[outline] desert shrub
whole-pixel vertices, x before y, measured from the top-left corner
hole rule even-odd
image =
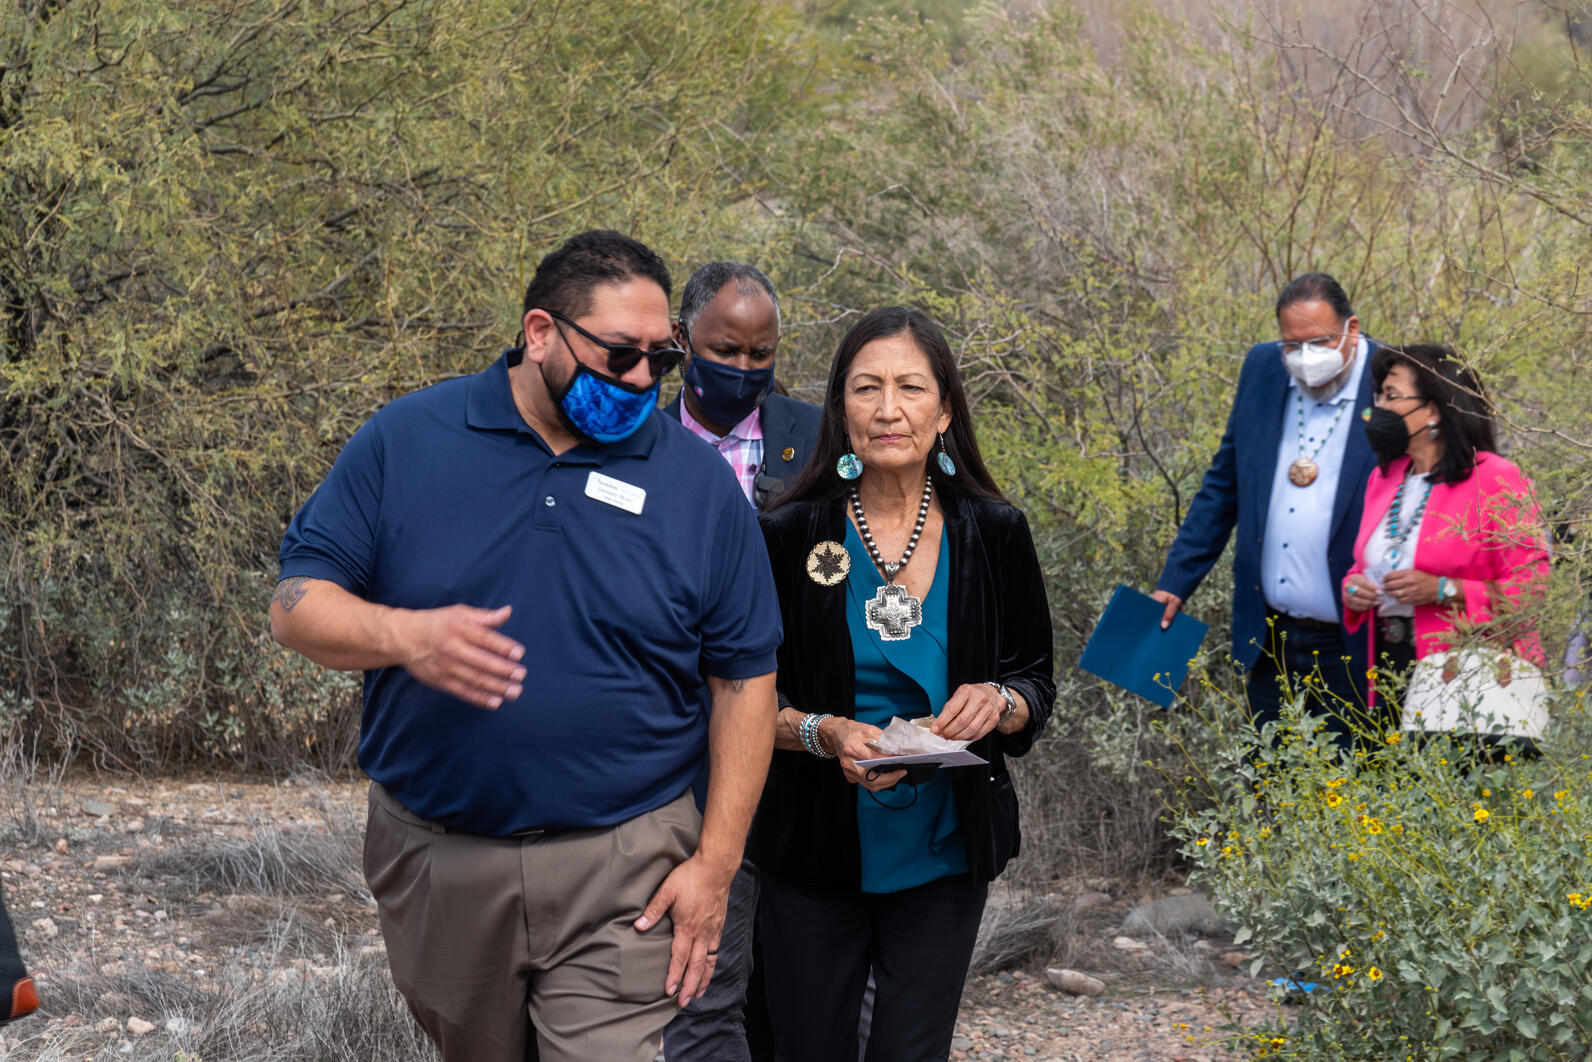
[[[783,9],[745,1],[522,4],[452,0],[347,0],[303,6],[224,0],[182,4],[10,4],[0,16],[0,692],[0,720],[111,766],[152,768],[185,759],[346,767],[357,710],[356,681],[323,673],[270,644],[265,617],[280,533],[356,426],[393,396],[490,363],[513,335],[520,293],[536,260],[568,233],[596,223],[637,230],[678,263],[730,242],[706,235],[741,229],[760,179],[759,139],[780,117],[801,112],[787,89],[811,64]]]
[[[1592,775],[1585,756],[1563,727],[1541,760],[1479,760],[1473,743],[1436,735],[1423,742],[1399,731],[1363,732],[1362,748],[1345,755],[1297,704],[1263,734],[1245,727],[1217,765],[1189,770],[1191,801],[1179,816],[1177,832],[1198,879],[1233,922],[1237,940],[1253,950],[1252,972],[1265,967],[1316,985],[1293,1026],[1239,1035],[1269,1056],[1308,1059],[1566,1059],[1582,1057],[1592,1033],[1592,879]],[[1566,697],[1559,717],[1579,715],[1581,696]]]
[[[1209,763],[1223,736],[1198,722],[1209,698],[1236,695],[1239,677],[1214,659],[1177,709],[1158,713],[1072,670],[1115,583],[1150,587],[1220,438],[1244,352],[1275,334],[1271,300],[1289,277],[1319,268],[1345,282],[1368,334],[1393,343],[1441,337],[1474,363],[1498,406],[1506,454],[1534,477],[1550,521],[1582,528],[1592,505],[1582,398],[1591,307],[1581,279],[1592,170],[1585,147],[1587,60],[1548,16],[1509,5],[1366,4],[1285,15],[1271,4],[975,5],[953,29],[904,16],[860,19],[836,77],[854,103],[805,133],[785,182],[798,251],[787,274],[807,278],[790,294],[801,341],[789,362],[813,380],[853,315],[886,301],[919,304],[945,325],[957,350],[991,468],[1031,518],[1049,583],[1062,693],[1050,741],[1017,768],[1025,803],[1027,860],[1012,872],[1031,881],[1073,872],[1103,851],[1113,867],[1164,872],[1176,850],[1155,822],[1159,800],[1143,763],[1185,746]],[[1566,547],[1539,624],[1552,656],[1561,651],[1585,591],[1583,541]],[[1534,169],[1503,162],[1497,125],[1523,80],[1509,75],[1517,43],[1532,67]],[[1188,608],[1213,627],[1205,649],[1215,654],[1227,640],[1230,564],[1224,556]]]

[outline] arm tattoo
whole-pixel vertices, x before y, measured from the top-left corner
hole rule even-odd
[[[308,577],[296,576],[281,580],[277,585],[272,597],[272,603],[280,603],[284,612],[291,612],[294,608],[304,597],[306,592],[305,585],[308,581]]]

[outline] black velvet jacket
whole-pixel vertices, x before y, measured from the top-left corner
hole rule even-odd
[[[992,881],[1020,848],[1017,801],[1004,757],[1026,754],[1051,714],[1055,696],[1052,633],[1042,574],[1024,514],[1007,503],[942,490],[938,495],[949,545],[949,679],[951,690],[965,684],[996,680],[1021,693],[1031,712],[1026,728],[1009,736],[994,732],[969,746],[990,765],[950,770],[972,880]],[[777,655],[780,701],[803,710],[850,716],[854,714],[854,663],[846,615],[846,583],[827,588],[807,576],[808,553],[821,541],[845,541],[845,498],[793,502],[761,517],[784,623],[784,642]],[[748,854],[762,869],[810,885],[859,889],[861,873],[855,789],[835,763],[800,751],[776,750],[748,844]]]

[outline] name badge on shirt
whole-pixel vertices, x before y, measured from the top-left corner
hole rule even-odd
[[[641,515],[647,492],[643,489],[594,471],[589,473],[585,489],[586,496],[636,515]]]

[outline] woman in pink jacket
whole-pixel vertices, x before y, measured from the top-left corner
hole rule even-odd
[[[1541,647],[1522,610],[1534,584],[1548,574],[1548,553],[1530,482],[1515,465],[1496,453],[1490,407],[1473,373],[1444,345],[1416,345],[1380,350],[1371,364],[1376,393],[1365,427],[1380,466],[1369,478],[1354,563],[1343,583],[1344,617],[1349,632],[1366,629],[1372,659],[1382,671],[1407,673],[1416,659],[1454,647],[1464,632],[1485,625],[1485,634],[1541,665]],[[1373,678],[1367,704],[1376,703]]]

